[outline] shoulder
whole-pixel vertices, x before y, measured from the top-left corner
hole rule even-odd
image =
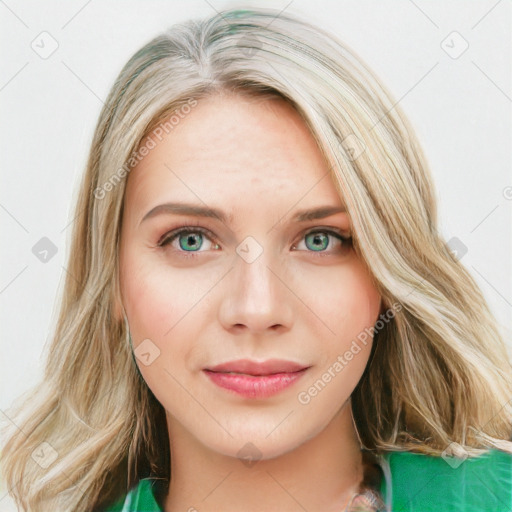
[[[148,478],[139,481],[137,485],[133,488],[124,496],[123,496],[113,505],[102,512],[163,512],[156,500],[153,490],[158,481],[154,479]]]
[[[387,452],[381,456],[380,461],[384,474],[381,491],[387,504],[392,506],[393,512],[417,511],[426,512],[443,510],[445,512],[466,511],[479,512],[500,512],[512,510],[512,454],[498,450],[492,449],[477,457],[469,457],[433,456],[409,452]]]

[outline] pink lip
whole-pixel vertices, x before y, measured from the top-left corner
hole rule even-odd
[[[263,362],[252,361],[247,359],[242,359],[219,364],[205,369],[215,372],[233,372],[256,376],[267,375],[281,373],[290,373],[299,371],[308,367],[291,361],[275,359],[270,359]]]
[[[290,386],[299,379],[307,371],[308,367],[289,361],[273,359],[260,363],[248,360],[233,361],[217,365],[203,370],[216,385],[234,392],[248,398],[263,398],[271,396]]]

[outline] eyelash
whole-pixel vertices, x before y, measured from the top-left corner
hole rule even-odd
[[[216,243],[213,234],[208,230],[199,226],[191,225],[179,227],[163,235],[160,239],[157,244],[158,247],[164,248],[176,239],[181,233],[201,233],[207,236],[214,243]],[[332,236],[341,241],[346,250],[352,246],[352,237],[341,235],[341,233],[331,229],[319,227],[316,227],[303,234],[301,240],[310,234],[317,233],[324,233]],[[201,251],[185,251],[178,249],[175,251],[180,254],[181,257],[188,258],[196,258]],[[325,251],[305,251],[320,257],[332,254]]]

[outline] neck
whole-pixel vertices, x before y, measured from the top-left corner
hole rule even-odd
[[[351,405],[349,400],[340,410],[323,431],[290,451],[274,458],[255,461],[253,465],[246,465],[239,459],[214,452],[192,437],[173,417],[167,416],[171,450],[171,478],[168,494],[164,502],[164,512],[195,511],[208,512],[222,510],[226,512],[273,510],[285,512],[311,510],[321,510],[326,512],[342,510],[359,486],[363,476],[363,468],[361,451],[351,414]]]

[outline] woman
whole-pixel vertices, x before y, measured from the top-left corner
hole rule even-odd
[[[438,234],[434,191],[427,164],[410,126],[394,100],[356,55],[327,33],[294,16],[267,9],[231,10],[208,19],[177,25],[142,48],[127,63],[115,83],[100,116],[78,202],[68,275],[58,324],[46,365],[45,379],[19,411],[3,449],[3,474],[22,510],[150,510],[172,512],[179,510],[505,510],[511,500],[512,466],[511,420],[512,374],[503,339],[478,287]]]

